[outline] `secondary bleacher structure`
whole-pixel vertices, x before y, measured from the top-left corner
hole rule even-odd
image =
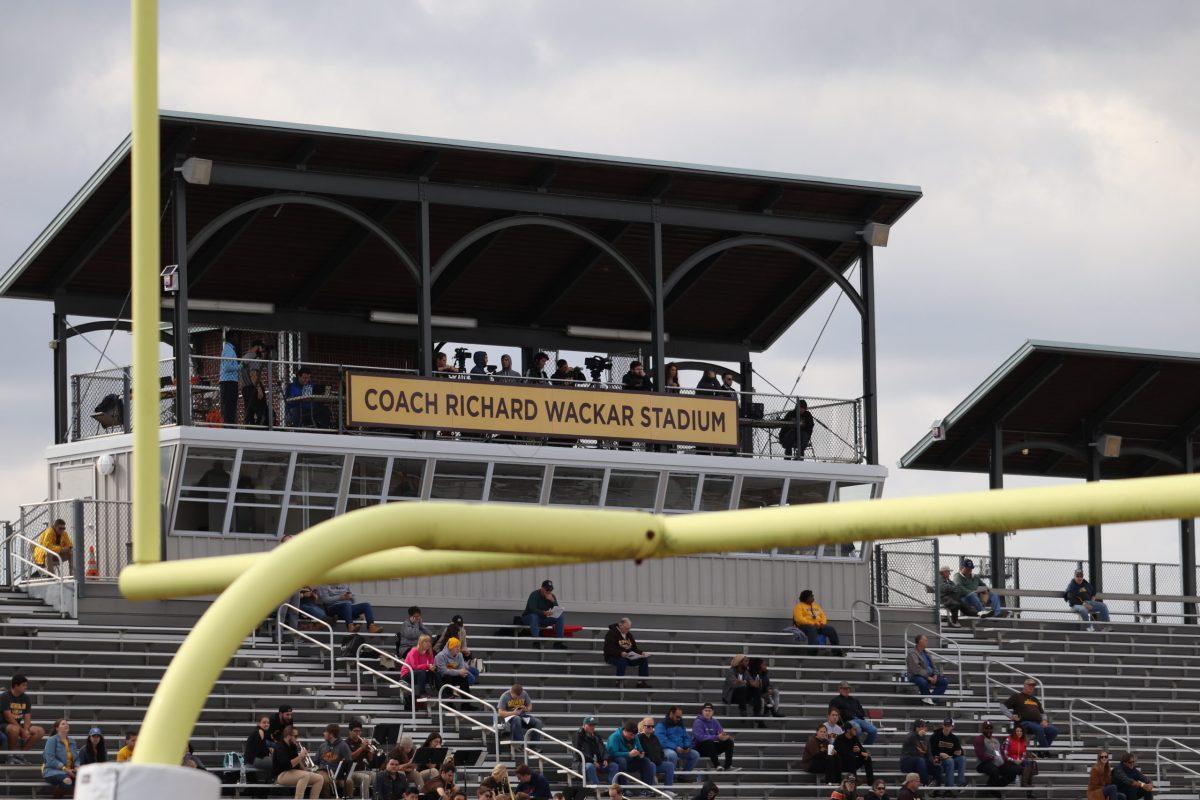
[[[959,796],[1082,797],[1097,746],[1119,752],[1131,745],[1158,783],[1157,799],[1196,798],[1200,780],[1200,725],[1195,713],[1200,695],[1200,635],[1176,625],[1122,625],[1094,634],[1068,624],[996,619],[941,633],[884,608],[879,638],[847,648],[846,658],[811,654],[779,630],[727,630],[724,619],[690,630],[637,629],[639,644],[653,654],[651,688],[637,689],[632,677],[620,682],[601,661],[602,626],[586,627],[561,649],[532,647],[529,638],[502,635],[484,623],[470,626],[470,645],[487,666],[472,694],[491,703],[516,679],[528,689],[549,734],[569,741],[584,715],[598,715],[605,736],[623,720],[661,716],[670,704],[682,705],[690,717],[705,700],[717,703],[719,718],[736,736],[735,772],[712,772],[724,796],[816,799],[828,797],[831,787],[799,770],[800,752],[842,679],[851,681],[862,704],[881,713],[879,741],[871,748],[876,769],[893,794],[899,782],[899,747],[913,720],[953,715],[968,751],[969,786]],[[418,741],[441,725],[450,747],[482,749],[485,755],[474,764],[459,765],[468,795],[496,761],[492,713],[471,699],[448,700],[444,714],[431,703],[406,712],[392,682],[357,667],[353,656],[339,656],[331,684],[328,650],[287,633],[283,644],[262,636],[249,638],[223,673],[199,719],[191,743],[209,769],[221,766],[225,752],[238,752],[258,717],[288,702],[311,749],[326,723],[364,719],[368,736],[376,723],[397,722]],[[49,727],[57,717],[68,717],[79,741],[90,724],[103,727],[112,758],[123,732],[138,726],[160,677],[188,628],[82,623],[64,618],[18,591],[0,592],[0,665],[30,675],[37,723]],[[1040,680],[1050,719],[1063,731],[1032,788],[983,789],[969,744],[983,718],[1005,723],[997,701],[1015,689],[1028,673]],[[765,718],[765,728],[719,704],[724,666],[737,651],[768,657],[775,685],[782,691],[784,718]],[[952,680],[946,708],[926,706],[902,675],[906,643],[919,632],[928,633]],[[40,753],[25,754],[29,765],[9,763],[10,750],[0,766],[0,796],[49,796],[39,776]],[[549,761],[570,762],[566,749],[550,741],[537,746],[548,759],[540,764],[557,791],[569,778]],[[390,653],[400,611],[383,614],[389,632],[366,638]],[[502,738],[498,751],[508,765],[526,756],[522,748]],[[690,796],[700,775],[681,775],[674,792]],[[246,796],[252,788],[235,782],[225,795]],[[362,663],[378,668],[367,649]],[[270,796],[291,796],[277,787]]]

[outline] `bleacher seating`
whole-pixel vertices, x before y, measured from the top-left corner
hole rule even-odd
[[[587,627],[562,649],[533,649],[528,639],[469,632],[472,650],[485,659],[486,671],[471,692],[492,703],[515,679],[524,684],[548,733],[569,741],[584,716],[596,714],[605,737],[625,719],[660,718],[669,704],[684,706],[688,721],[704,701],[716,703],[719,717],[736,738],[735,773],[713,773],[725,796],[810,800],[829,797],[831,787],[798,769],[802,748],[842,680],[849,680],[865,707],[882,711],[880,740],[871,748],[877,775],[887,781],[892,797],[899,782],[899,747],[914,718],[940,719],[947,709],[923,706],[913,686],[902,678],[905,651],[899,644],[903,628],[890,629],[885,617],[886,648],[849,648],[847,658],[811,654],[785,633],[637,629],[638,643],[653,655],[650,689],[636,689],[633,675],[620,682],[601,660],[602,627]],[[967,686],[952,685],[946,699],[967,750],[982,718],[1004,721],[997,705],[985,702],[984,664],[991,659],[1036,675],[1044,682],[1048,711],[1062,731],[1032,790],[1035,797],[1082,798],[1095,749],[1102,741],[1119,753],[1124,728],[1115,718],[1082,702],[1087,699],[1126,718],[1144,769],[1154,775],[1156,740],[1166,735],[1200,748],[1200,721],[1193,715],[1200,692],[1199,640],[1165,628],[1088,634],[1071,625],[997,619],[944,634],[959,644]],[[58,715],[71,718],[76,735],[93,723],[104,729],[112,757],[123,731],[137,726],[168,662],[187,628],[84,624],[62,619],[17,592],[0,593],[0,663],[30,675],[38,723],[48,727]],[[331,688],[326,653],[304,641],[282,645],[261,637],[248,639],[221,676],[191,738],[199,758],[212,769],[220,765],[226,752],[238,752],[258,716],[290,702],[307,743],[314,747],[324,724],[362,718],[368,725],[397,721],[419,741],[438,726],[438,715],[422,703],[414,724],[392,688],[364,673],[359,699],[353,659],[341,659]],[[786,717],[765,719],[763,728],[720,703],[723,669],[734,651],[769,657],[773,683],[781,690]],[[477,764],[460,769],[469,793],[494,762],[492,739],[480,745],[481,730],[447,714],[444,729],[450,747],[484,747],[489,754]],[[29,766],[0,764],[0,796],[49,796],[37,769],[41,754],[31,754]],[[1179,767],[1169,767],[1155,798],[1196,798],[1200,780]],[[968,774],[973,786],[957,794],[962,797],[988,796],[969,752]],[[468,701],[457,706],[465,713],[490,721],[490,713]],[[694,776],[682,776],[675,793],[688,796],[695,792]],[[993,671],[993,676],[1015,688],[1021,677],[1016,671]],[[500,754],[510,765],[522,752],[505,740]],[[1200,772],[1200,753],[1171,756]],[[1026,789],[1014,785],[999,791],[1001,797],[1026,798]],[[385,633],[366,638],[391,652],[392,635]],[[557,789],[564,784],[563,776],[547,763],[544,771]],[[395,630],[402,612],[381,615],[387,630]],[[1080,719],[1071,732],[1066,713],[1072,699]],[[545,754],[565,761],[565,751],[549,744]],[[1086,722],[1116,732],[1112,736],[1085,726]]]

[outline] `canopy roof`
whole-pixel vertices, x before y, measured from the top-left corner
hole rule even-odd
[[[1122,437],[1121,457],[1100,459],[1101,478],[1120,478],[1181,472],[1185,442],[1200,429],[1200,354],[1029,340],[945,417],[946,439],[936,442],[929,432],[900,460],[901,468],[988,473],[994,424],[1002,426],[1004,449],[1003,465],[1005,474],[1087,478],[1090,445],[1100,433]]]
[[[765,349],[835,281],[831,273],[777,243],[797,246],[843,275],[859,256],[864,223],[893,224],[922,195],[919,187],[751,171],[164,111],[161,116],[163,203],[169,202],[174,166],[190,156],[213,161],[212,182],[187,188],[187,226],[189,242],[219,215],[246,201],[280,192],[326,197],[373,220],[402,248],[419,259],[419,201],[429,199],[432,263],[479,226],[518,214],[553,216],[569,226],[521,225],[491,233],[453,258],[432,286],[433,314],[475,318],[481,327],[562,330],[568,325],[646,330],[652,309],[645,287],[653,286],[652,229],[661,223],[667,334],[673,338],[733,343],[755,350]],[[271,302],[279,310],[362,317],[372,310],[416,312],[417,282],[382,238],[351,218],[322,207],[290,203],[247,212],[216,231],[189,259],[191,297],[209,300]],[[67,301],[79,297],[78,308],[120,307],[129,286],[129,143],[126,139],[0,280],[0,295]],[[685,278],[672,282],[672,272],[710,244],[739,237],[756,237],[698,262]],[[163,264],[172,263],[172,213],[162,214]],[[580,236],[577,227],[611,245],[612,253]]]

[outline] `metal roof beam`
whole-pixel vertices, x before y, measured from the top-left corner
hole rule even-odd
[[[553,162],[546,162],[538,166],[529,182],[530,188],[540,192],[547,192],[550,186],[557,174],[557,165]]]
[[[667,295],[664,302],[665,309],[669,309],[680,301],[685,293],[710,269],[726,254],[731,251],[721,251],[703,260],[691,269],[673,286]]]
[[[295,308],[303,308],[316,296],[325,285],[342,267],[373,236],[372,231],[356,223],[352,228],[327,255],[319,267],[310,274],[289,298],[287,306]],[[396,202],[379,203],[370,213],[370,217],[378,224],[382,224],[404,204]]]
[[[307,164],[316,153],[318,149],[318,143],[316,139],[311,137],[307,137],[302,142],[295,153],[286,161],[293,165],[295,169],[303,170],[307,168]]]
[[[759,213],[771,213],[774,206],[783,197],[785,190],[783,186],[779,185],[774,185],[767,188],[757,200],[751,204],[750,210]]]
[[[436,278],[431,290],[433,304],[446,295],[456,280],[460,277],[476,263],[503,232],[499,231],[472,243],[467,249],[454,258]]]
[[[437,167],[440,157],[439,151],[435,150],[426,150],[414,159],[407,170],[408,174],[419,180],[428,180]]]
[[[673,177],[668,173],[660,173],[653,179],[642,194],[648,201],[656,203],[660,203],[673,184]]]
[[[589,246],[565,267],[546,290],[526,309],[525,316],[532,320],[533,325],[539,325],[559,301],[566,296],[583,277],[590,270],[605,257],[604,253],[596,247]],[[630,223],[617,223],[609,226],[598,235],[613,245],[632,227]]]
[[[240,217],[223,228],[187,263],[188,281],[189,289],[195,287],[204,274],[225,255],[247,229],[251,227],[261,210]]]
[[[1186,441],[1200,432],[1200,407],[1189,416],[1189,417],[1158,445],[1153,449],[1167,453],[1179,452],[1183,447]],[[1154,461],[1137,472],[1139,476],[1144,476],[1152,472],[1158,462]]]
[[[1132,400],[1161,374],[1162,365],[1158,363],[1150,363],[1145,365],[1125,384],[1110,396],[1088,416],[1084,423],[1083,433],[1090,440],[1111,417]]]

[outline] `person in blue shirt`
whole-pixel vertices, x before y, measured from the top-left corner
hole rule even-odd
[[[330,424],[329,411],[324,405],[311,399],[314,393],[311,370],[302,366],[297,372],[295,379],[288,385],[285,395],[286,411],[285,420],[288,427],[329,428]]]
[[[655,765],[640,748],[637,738],[638,730],[637,723],[627,721],[622,727],[617,729],[611,734],[606,743],[606,749],[609,759],[617,764],[620,772],[638,777],[646,784],[654,785],[656,774]]]
[[[225,425],[237,425],[237,412],[241,381],[241,363],[239,356],[240,333],[231,330],[226,333],[219,366],[219,392],[222,421]]]
[[[518,781],[515,791],[519,793],[525,793],[535,800],[550,800],[552,796],[551,788],[547,780],[540,772],[532,771],[528,765],[522,764],[516,768],[516,774]]]
[[[1097,598],[1091,583],[1084,578],[1084,573],[1080,568],[1074,572],[1074,577],[1062,595],[1073,611],[1079,615],[1083,621],[1087,623],[1089,632],[1093,630],[1092,618],[1093,614],[1103,623],[1111,622],[1108,606]]]
[[[655,734],[663,747],[666,760],[671,762],[677,770],[689,772],[694,770],[701,755],[695,748],[688,728],[683,721],[683,709],[678,706],[671,706],[662,720],[655,725]]]

